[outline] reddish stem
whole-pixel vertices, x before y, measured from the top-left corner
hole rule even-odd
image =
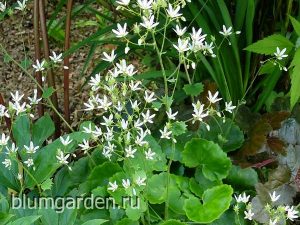
[[[37,60],[41,61],[41,55],[40,40],[39,27],[39,0],[34,0],[34,34],[35,52],[35,61]],[[42,81],[42,76],[41,72],[35,72],[35,76],[37,81],[41,87],[43,86]],[[39,117],[43,116],[44,114],[44,108],[42,103],[41,101],[38,105],[38,113]],[[42,90],[39,88],[37,88],[37,92],[38,98],[41,98],[42,96]]]
[[[70,107],[69,96],[69,81],[70,77],[69,72],[70,64],[69,60],[69,56],[66,56],[64,59],[64,111],[65,119],[69,124],[70,122],[70,112],[69,105]],[[68,0],[67,7],[67,14],[65,32],[65,45],[64,50],[67,51],[70,47],[70,40],[71,20],[71,15],[73,2],[72,0]]]
[[[39,0],[39,7],[40,21],[44,50],[44,56],[47,61],[51,61],[50,60],[49,54],[50,56],[49,45],[48,36],[46,22],[45,11],[44,0]],[[55,125],[56,129],[55,136],[57,138],[61,135],[60,128],[60,121],[59,116],[55,113],[53,114],[53,118]],[[52,69],[48,69],[47,80],[50,87],[53,87],[55,90],[55,78]],[[54,107],[59,111],[58,104],[57,94],[58,93],[54,92],[51,97],[51,101],[52,101]]]

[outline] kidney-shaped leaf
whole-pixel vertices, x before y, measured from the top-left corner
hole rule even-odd
[[[193,139],[187,143],[183,152],[183,157],[182,162],[188,167],[195,167],[202,166],[202,171],[205,177],[212,181],[224,179],[228,174],[231,167],[231,161],[218,145],[213,142],[202,139]]]
[[[184,208],[186,212],[187,217],[191,220],[200,223],[210,223],[218,218],[229,208],[230,204],[232,198],[233,190],[229,185],[222,185],[211,188],[205,191],[202,197],[202,204],[199,199],[195,197],[191,197],[185,201]]]

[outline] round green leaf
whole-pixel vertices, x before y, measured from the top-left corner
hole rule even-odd
[[[205,191],[202,198],[202,204],[199,198],[191,197],[185,201],[184,208],[186,212],[187,217],[191,220],[200,223],[210,223],[217,219],[229,208],[230,204],[232,198],[233,190],[229,185],[222,185],[211,188]]]
[[[160,224],[161,225],[186,225],[186,224],[181,222],[177,220],[172,219],[167,221],[166,221]]]
[[[195,167],[202,166],[202,171],[205,177],[212,181],[224,179],[228,174],[231,167],[231,161],[218,145],[210,141],[202,139],[193,139],[187,143],[184,150],[182,154],[183,158],[182,160],[184,164],[188,167]]]
[[[227,178],[226,179],[226,183],[228,183],[232,185],[235,189],[239,189],[244,190],[248,188],[253,188],[258,182],[258,177],[257,173],[254,169],[250,168],[247,168],[243,169],[238,166],[236,166],[234,165],[231,169]]]
[[[167,188],[166,190],[167,182],[167,174],[165,173],[161,173],[157,175],[153,175],[148,181],[146,189],[146,197],[151,204],[159,204],[163,203],[166,199],[167,195]]]

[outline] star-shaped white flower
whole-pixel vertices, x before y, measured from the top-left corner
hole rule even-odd
[[[180,53],[182,53],[188,51],[190,49],[189,45],[189,41],[188,39],[184,39],[178,38],[178,43],[177,45],[173,44],[173,47]]]
[[[209,90],[208,93],[209,96],[207,97],[211,104],[212,103],[213,104],[221,100],[222,100],[222,98],[218,98],[219,93],[218,90],[215,94],[214,92],[214,96]]]
[[[153,160],[156,153],[154,152],[149,148],[148,151],[145,151],[145,156],[147,160]]]
[[[169,112],[166,112],[167,115],[170,120],[174,120],[177,118],[175,118],[178,113],[179,112],[176,112],[172,113],[172,109],[171,108],[167,111]]]
[[[4,2],[0,2],[0,11],[3,12],[6,10],[7,3],[6,2],[2,3]]]
[[[40,64],[39,60],[36,60],[36,64],[34,65],[32,65],[36,72],[42,71],[46,68],[44,68],[45,63],[44,59]]]
[[[115,51],[113,49],[110,55],[105,52],[103,52],[104,58],[102,58],[103,60],[109,62],[113,62],[115,59],[117,55],[113,52]]]
[[[150,1],[146,0],[137,0],[138,5],[141,9],[146,10],[151,9],[153,2],[153,0],[148,0]]]
[[[226,27],[224,24],[222,27],[223,30],[218,33],[222,34],[224,37],[227,37],[231,35],[232,33],[232,27],[231,26],[227,28]]]
[[[232,105],[232,101],[228,102],[225,102],[225,111],[229,111],[227,112],[232,113],[232,110],[236,108],[237,107]]]
[[[127,23],[125,23],[123,27],[118,23],[117,25],[117,29],[113,29],[112,31],[116,36],[116,37],[120,38],[124,37],[128,34],[127,29]]]
[[[29,146],[24,145],[24,147],[26,150],[28,154],[34,154],[36,151],[37,150],[39,149],[39,146],[34,146],[33,142],[31,141],[29,145]]]
[[[115,2],[117,3],[117,4],[125,6],[129,5],[130,1],[131,0],[119,0]]]
[[[159,25],[159,23],[154,21],[155,17],[154,19],[154,15],[149,16],[151,17],[147,17],[143,16],[142,19],[143,22],[139,24],[144,27],[148,30],[152,30],[154,28],[158,25]]]
[[[51,60],[55,63],[61,62],[62,60],[62,53],[61,53],[57,55],[53,50],[52,52],[52,56],[49,56]]]
[[[111,191],[114,192],[118,189],[118,185],[117,185],[116,181],[112,182],[109,182],[109,187],[106,189]]]
[[[137,181],[135,181],[138,186],[145,186],[146,184],[145,182],[146,180],[145,176],[144,178],[141,178],[140,176],[135,180]]]
[[[161,136],[161,138],[168,139],[172,138],[170,136],[172,133],[172,131],[169,131],[168,127],[166,125],[163,130],[160,130]]]
[[[23,2],[17,1],[18,6],[14,8],[21,11],[24,11],[26,7],[26,0],[21,1]]]
[[[175,30],[173,27],[173,29],[178,36],[180,37],[184,35],[187,29],[186,27],[182,28],[179,27],[179,25],[176,25]]]
[[[276,193],[274,190],[271,195],[271,193],[269,193],[269,197],[270,196],[272,202],[276,202],[280,197],[280,195],[276,195]]]
[[[65,146],[69,145],[72,141],[70,138],[70,136],[67,136],[65,140],[63,137],[60,137],[60,139],[61,143]]]
[[[276,49],[276,52],[274,54],[277,59],[278,60],[282,60],[284,58],[288,57],[287,53],[286,55],[285,53],[287,49],[285,48],[281,50],[280,50],[278,46]]]
[[[170,3],[167,10],[166,10],[169,16],[169,17],[174,18],[180,17],[182,14],[180,13],[179,12],[181,8],[179,5],[174,9]]]
[[[250,208],[248,211],[244,211],[245,217],[243,218],[250,220],[252,220],[254,215],[254,214]]]

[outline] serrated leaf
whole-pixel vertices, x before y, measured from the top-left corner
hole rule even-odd
[[[48,179],[44,181],[41,185],[41,187],[43,191],[47,190],[51,190],[53,183],[52,178],[48,178]]]
[[[187,126],[184,121],[177,121],[173,123],[172,124],[172,128],[171,126],[172,133],[174,136],[178,136],[185,133],[187,129]]]
[[[204,88],[203,84],[201,83],[196,83],[194,84],[188,84],[184,85],[183,89],[187,95],[192,96],[197,96],[203,92]]]
[[[282,49],[286,48],[287,49],[287,53],[291,51],[291,50],[294,46],[295,45],[291,42],[285,37],[279,34],[275,34],[270,36],[269,36],[252,44],[246,48],[245,49],[245,50],[256,53],[261,54],[270,55],[275,53],[277,47],[282,50]]]
[[[184,164],[188,167],[195,167],[202,166],[202,171],[205,177],[212,181],[224,179],[228,174],[231,167],[231,161],[218,145],[213,142],[203,139],[197,139],[195,138],[188,142],[185,146],[184,150],[182,154],[183,159],[182,160]]]
[[[202,204],[199,198],[191,197],[185,201],[184,208],[186,212],[187,217],[191,220],[200,223],[206,223],[204,224],[210,223],[219,218],[229,207],[232,199],[233,189],[228,185],[222,185],[211,188],[205,191],[202,197]]]

